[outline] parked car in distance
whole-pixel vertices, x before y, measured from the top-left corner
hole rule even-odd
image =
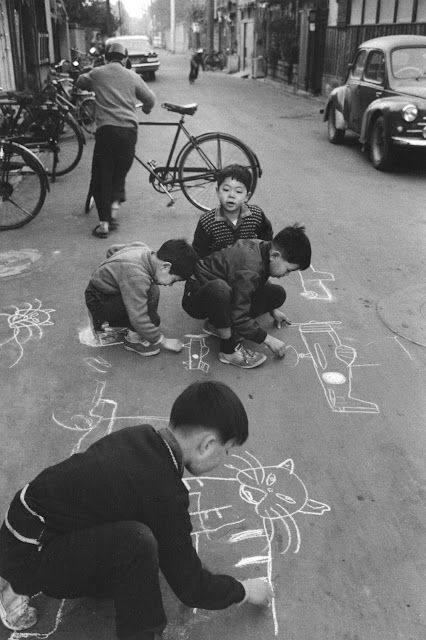
[[[347,129],[357,133],[360,141],[368,151],[373,166],[379,170],[387,170],[392,166],[399,148],[422,148],[426,150],[426,36],[406,35],[393,35],[368,40],[360,45],[349,68],[345,84],[337,87],[330,93],[324,113],[324,119],[328,124],[328,139],[335,144],[342,143]]]
[[[146,80],[154,80],[157,72],[160,66],[158,55],[153,49],[150,43],[148,36],[142,35],[128,35],[124,36],[116,36],[107,39],[105,43],[106,47],[114,42],[119,42],[128,50],[128,57],[132,65],[132,69]]]

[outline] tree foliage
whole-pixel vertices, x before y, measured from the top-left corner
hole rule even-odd
[[[119,19],[113,15],[111,11],[108,17],[107,4],[104,0],[64,0],[70,22],[75,22],[83,27],[87,27],[96,30],[105,36],[111,35],[119,26]]]

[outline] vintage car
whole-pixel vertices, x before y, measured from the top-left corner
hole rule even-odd
[[[150,44],[148,36],[140,35],[128,35],[124,36],[118,36],[106,39],[106,47],[114,42],[119,42],[127,49],[130,62],[133,70],[147,80],[154,80],[157,72],[160,66],[158,55]]]
[[[324,119],[328,124],[328,137],[331,143],[337,144],[343,141],[347,129],[359,134],[359,140],[368,152],[373,165],[377,170],[387,170],[392,166],[399,148],[426,148],[426,36],[406,35],[395,35],[371,39],[360,45],[348,70],[348,74],[345,84],[337,87],[330,93],[324,113]]]

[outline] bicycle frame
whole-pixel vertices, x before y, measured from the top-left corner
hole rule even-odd
[[[154,166],[152,161],[145,162],[135,154],[135,159],[149,172],[153,179],[157,181],[161,190],[168,196],[173,204],[174,200],[170,194],[170,190],[177,182],[182,183],[182,180],[177,181],[176,174],[179,164],[179,159],[188,144],[194,145],[198,150],[201,156],[211,168],[211,174],[212,182],[215,178],[215,168],[203,150],[198,147],[196,137],[192,135],[184,125],[185,118],[182,114],[178,122],[139,122],[139,126],[149,126],[176,127],[176,131],[165,166],[158,167]],[[181,131],[185,134],[188,140],[187,144],[181,149],[177,155],[174,165],[171,165]],[[197,180],[198,176],[184,178],[184,182],[189,182],[192,180]],[[169,178],[162,178],[160,171],[166,175],[172,171],[172,176]],[[193,168],[194,172],[198,172],[198,168]]]

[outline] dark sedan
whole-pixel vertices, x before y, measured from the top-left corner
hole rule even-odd
[[[336,87],[329,95],[324,117],[328,124],[328,137],[331,143],[337,144],[343,141],[347,129],[358,134],[360,141],[368,151],[373,165],[377,170],[385,170],[391,167],[400,148],[426,148],[426,36],[404,35],[395,35],[368,40],[360,45],[352,62],[349,66],[348,75],[344,85]]]

